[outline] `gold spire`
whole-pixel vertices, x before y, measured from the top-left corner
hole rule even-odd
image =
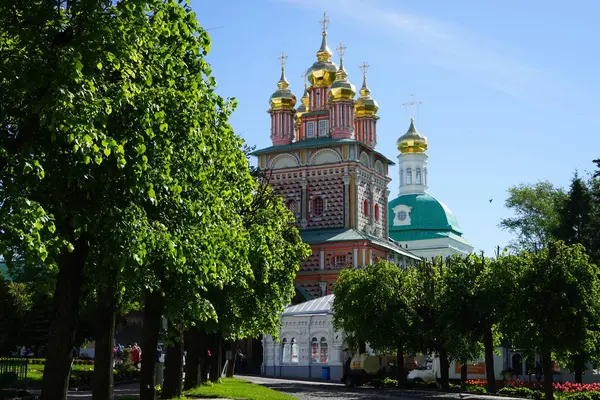
[[[281,65],[281,75],[280,79],[277,84],[278,89],[274,92],[270,99],[270,105],[272,110],[293,110],[296,103],[296,99],[289,89],[289,83],[285,76],[285,65],[287,60],[287,56],[283,52],[279,58]]]
[[[352,100],[356,94],[356,90],[354,86],[347,79],[347,74],[343,66],[343,56],[345,52],[346,47],[341,42],[338,48],[337,48],[340,59],[340,66],[336,74],[336,79],[332,84],[329,91],[329,96],[332,101],[341,100]]]
[[[355,114],[357,117],[364,116],[375,116],[377,119],[376,114],[379,108],[377,102],[370,97],[370,90],[367,85],[366,75],[368,70],[369,66],[365,61],[358,67],[361,69],[363,77],[363,82],[362,86],[360,90],[360,96],[355,105]]]
[[[327,39],[327,26],[330,21],[325,11],[323,17],[323,18],[320,22],[322,25],[322,41],[321,46],[317,53],[318,60],[322,62],[326,61],[330,61],[332,54],[331,50],[328,47],[326,37]]]
[[[403,154],[408,153],[424,153],[428,147],[427,138],[418,132],[414,124],[414,118],[411,118],[409,128],[406,133],[399,138],[397,142],[397,147],[399,151]]]
[[[329,87],[335,79],[337,68],[334,63],[331,62],[332,53],[327,44],[327,27],[330,21],[326,13],[324,13],[323,18],[320,22],[322,26],[322,40],[321,45],[316,54],[317,56],[317,60],[307,71],[308,81],[314,86],[325,87]]]
[[[303,78],[304,82],[304,91],[303,95],[301,99],[301,103],[297,109],[296,114],[295,116],[297,121],[298,121],[303,114],[309,111],[309,107],[310,101],[308,93],[308,89],[306,81],[307,75],[302,73],[301,77]]]
[[[285,75],[285,66],[288,56],[281,52],[281,56],[279,58],[281,65],[281,75],[280,79],[277,84],[279,89],[286,89],[289,87],[289,83],[286,78]]]

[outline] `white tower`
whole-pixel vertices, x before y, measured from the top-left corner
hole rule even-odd
[[[427,149],[427,138],[419,133],[414,125],[414,119],[411,118],[409,127],[406,133],[399,138],[397,142],[397,146],[400,153],[398,157],[399,165],[399,195],[412,194],[424,194],[427,190],[427,160],[428,156],[425,152]]]

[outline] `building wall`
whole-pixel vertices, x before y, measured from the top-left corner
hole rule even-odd
[[[330,367],[331,381],[340,381],[343,370],[343,359],[344,339],[343,334],[333,329],[332,314],[313,314],[315,315],[281,316],[282,324],[278,340],[274,340],[272,336],[268,335],[263,338],[263,374],[267,376],[290,378],[315,379],[321,379],[322,367]],[[314,337],[320,342],[325,337],[328,350],[328,362],[315,362],[311,356],[311,342]],[[298,343],[298,363],[283,362],[283,342],[284,338],[290,344],[293,338]]]

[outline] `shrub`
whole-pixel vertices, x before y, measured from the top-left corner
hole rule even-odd
[[[383,386],[386,388],[394,388],[398,386],[398,382],[397,380],[386,377],[383,381]]]
[[[466,390],[469,392],[480,394],[485,394],[487,393],[487,389],[486,388],[482,386],[472,385],[466,385]]]

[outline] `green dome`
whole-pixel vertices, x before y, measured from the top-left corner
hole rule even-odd
[[[402,195],[389,202],[388,207],[388,218],[390,235],[392,239],[399,241],[415,240],[431,238],[437,238],[447,236],[451,234],[462,236],[462,232],[454,214],[444,203],[425,193],[426,194],[410,194]]]

